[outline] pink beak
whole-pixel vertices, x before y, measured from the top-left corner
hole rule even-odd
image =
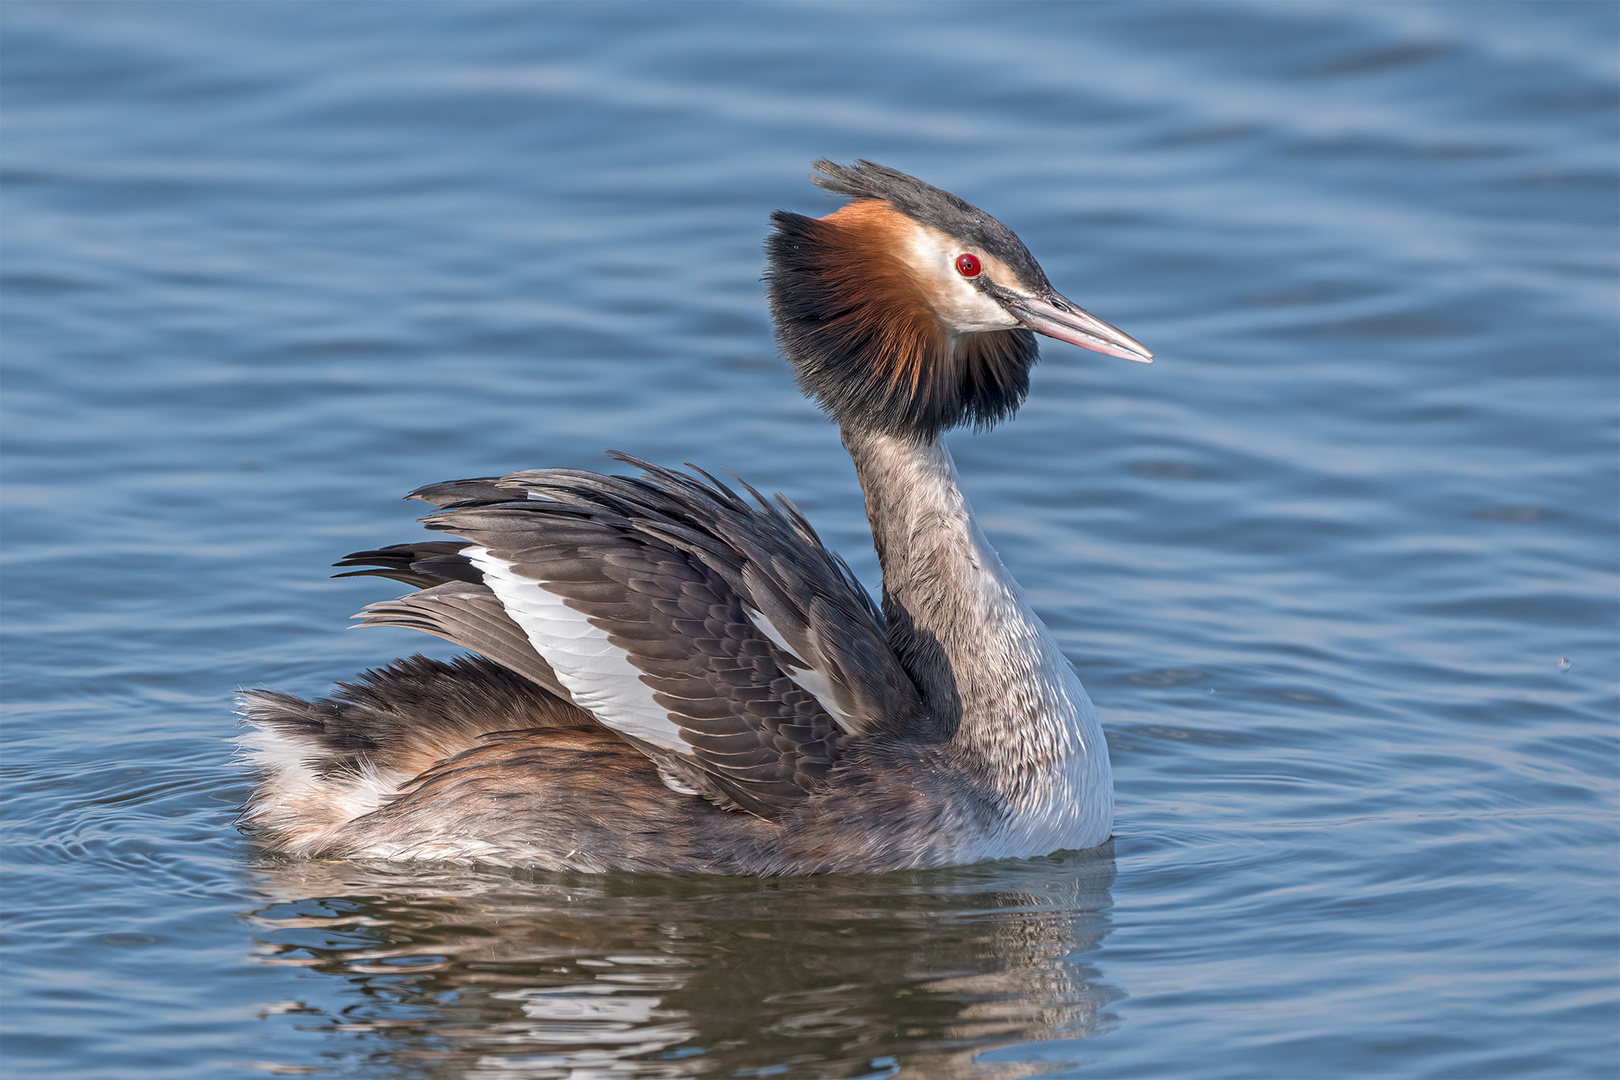
[[[1054,293],[1050,301],[1018,295],[1010,306],[1022,325],[1031,331],[1101,353],[1145,363],[1152,362],[1153,355],[1137,341]]]

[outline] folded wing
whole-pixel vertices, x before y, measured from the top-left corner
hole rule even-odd
[[[921,699],[885,640],[881,617],[842,561],[824,548],[800,514],[783,500],[769,501],[747,488],[751,502],[706,475],[701,479],[623,458],[646,471],[639,479],[557,469],[434,485],[413,494],[444,508],[425,522],[464,540],[399,546],[351,556],[339,565],[372,565],[366,572],[418,584],[421,592],[368,607],[363,623],[413,626],[471,648],[569,699],[652,757],[669,785],[776,818],[818,787],[846,740],[883,732],[898,735],[923,723]]]

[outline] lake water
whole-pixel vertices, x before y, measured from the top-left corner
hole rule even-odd
[[[1620,6],[1542,1],[1528,4],[4,4],[3,266],[6,811],[6,1076],[212,1080],[272,1075],[390,1078],[807,1077],[1361,1078],[1612,1077],[1620,1070],[1616,373]],[[849,460],[773,352],[759,279],[767,213],[838,205],[802,181],[817,156],[891,163],[980,204],[1021,233],[1059,288],[1156,351],[1151,367],[1050,344],[1018,420],[951,443],[985,527],[1074,662],[1103,714],[1118,783],[1117,838],[1104,850],[945,872],[782,881],[547,876],[460,867],[315,863],[263,857],[233,825],[249,781],[232,758],[232,692],[260,684],[306,694],[401,654],[454,652],[409,631],[344,629],[389,583],[326,577],[344,552],[414,537],[412,486],[539,465],[603,468],[602,448],[736,472],[795,499],[870,584],[877,573]]]

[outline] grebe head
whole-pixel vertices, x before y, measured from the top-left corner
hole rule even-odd
[[[953,195],[903,173],[864,160],[846,167],[821,159],[812,182],[855,200],[819,220],[779,210],[773,216],[775,231],[767,242],[767,288],[781,346],[794,366],[800,386],[842,425],[931,439],[942,430],[964,424],[987,427],[1015,412],[1027,393],[1029,368],[1039,355],[1033,332],[1118,357],[1148,362],[1153,357],[1141,344],[1059,295],[1018,237],[999,221]]]

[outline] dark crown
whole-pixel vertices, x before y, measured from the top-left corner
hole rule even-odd
[[[1051,288],[1046,276],[1017,235],[998,220],[956,196],[909,175],[860,158],[850,167],[823,158],[815,162],[809,180],[824,189],[857,199],[883,200],[910,218],[962,240],[965,245],[993,255],[1008,265],[1027,286],[1037,291]]]

